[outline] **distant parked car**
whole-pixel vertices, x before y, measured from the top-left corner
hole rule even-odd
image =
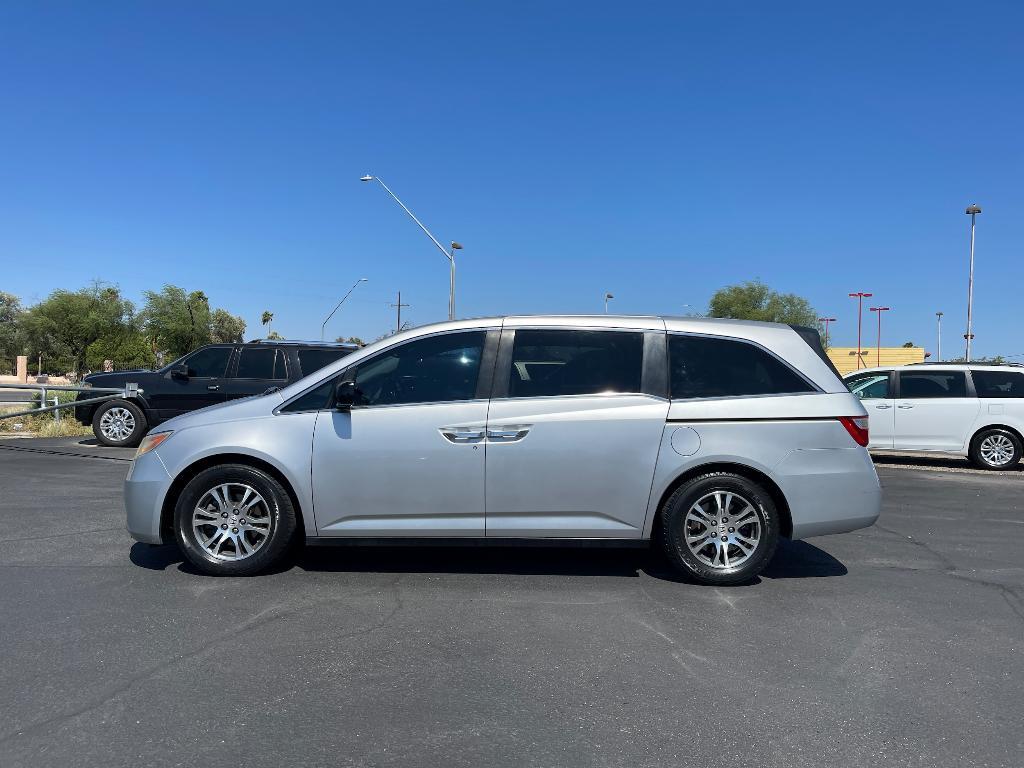
[[[872,368],[847,375],[845,381],[852,392],[860,397],[870,417],[870,450],[921,451],[949,452],[969,457],[977,467],[996,470],[1013,466],[1021,460],[1024,431],[1024,365],[918,364],[895,368]]]
[[[122,387],[127,383],[137,383],[143,392],[132,400],[118,399],[75,408],[75,418],[86,427],[91,425],[98,441],[103,445],[136,447],[149,428],[176,416],[208,406],[238,398],[261,394],[272,388],[282,388],[358,349],[357,344],[341,343],[260,340],[243,344],[213,344],[202,347],[156,371],[141,370],[91,374],[84,379],[85,384],[100,387]],[[79,393],[77,400],[90,397],[89,393]]]
[[[290,551],[292,542],[326,543],[419,540],[482,543],[577,541],[659,546],[678,569],[703,584],[729,584],[751,580],[769,564],[780,536],[797,539],[870,527],[879,514],[881,489],[868,452],[867,413],[830,365],[814,329],[745,321],[599,315],[489,318],[425,326],[381,340],[278,392],[175,418],[144,438],[124,484],[128,530],[137,540],[153,544],[175,541],[194,566],[210,574],[251,574],[271,567]]]

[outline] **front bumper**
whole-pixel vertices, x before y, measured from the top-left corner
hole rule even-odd
[[[171,484],[172,480],[159,456],[158,451],[154,450],[134,460],[124,483],[124,501],[128,531],[135,540],[151,544],[161,544],[165,542],[161,528],[161,514],[164,500]]]

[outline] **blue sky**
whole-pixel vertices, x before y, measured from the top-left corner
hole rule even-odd
[[[1024,281],[1024,124],[1022,28],[1024,8],[1020,3],[713,3],[255,2],[0,3],[0,287],[32,303],[59,287],[77,288],[96,278],[116,282],[133,300],[166,282],[206,291],[213,302],[245,317],[255,337],[263,309],[275,311],[275,328],[291,338],[316,338],[323,318],[357,278],[368,277],[327,329],[373,339],[394,324],[390,304],[399,288],[417,325],[446,317],[448,262],[380,188],[357,181],[365,173],[380,174],[442,241],[461,241],[458,314],[601,311],[604,291],[613,291],[615,312],[680,314],[701,307],[718,286],[759,277],[777,289],[805,294],[820,312],[837,317],[835,343],[855,343],[856,313],[848,292],[865,289],[890,306],[882,343],[916,342],[934,349],[936,310],[944,310],[944,349],[949,352],[964,330],[969,202],[979,202],[975,341],[978,354],[1024,354],[1019,292]]]

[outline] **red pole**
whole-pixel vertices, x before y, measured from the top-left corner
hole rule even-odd
[[[878,321],[878,325],[876,345],[876,366],[880,366],[880,351],[881,329],[881,324],[882,312],[890,310],[890,307],[870,307],[869,310],[877,313]]]
[[[872,296],[874,294],[867,292],[857,292],[855,293],[850,293],[849,296],[858,298],[858,339],[857,368],[860,369],[862,362],[862,310],[863,298]]]

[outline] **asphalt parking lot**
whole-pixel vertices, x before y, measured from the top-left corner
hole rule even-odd
[[[878,525],[865,531],[786,544],[758,584],[709,589],[679,581],[650,552],[600,549],[310,549],[290,569],[252,579],[214,579],[191,573],[174,548],[134,545],[125,533],[120,488],[130,454],[67,439],[0,441],[0,766],[328,765],[405,766],[880,766],[1020,766],[1024,752],[1024,630],[1024,471],[991,475],[929,464],[879,463],[886,504]]]

